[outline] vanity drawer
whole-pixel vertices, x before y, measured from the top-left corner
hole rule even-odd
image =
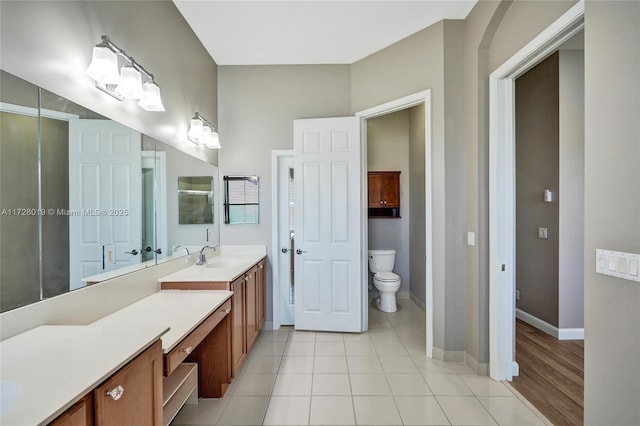
[[[231,301],[229,299],[215,311],[194,330],[179,343],[174,349],[164,356],[164,376],[169,376],[196,348],[204,339],[220,322],[227,315],[231,312]]]

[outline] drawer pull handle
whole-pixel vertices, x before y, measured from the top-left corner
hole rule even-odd
[[[111,396],[113,400],[119,400],[122,396],[124,392],[124,388],[120,385],[106,392],[106,395]]]
[[[193,347],[189,346],[190,347],[185,348],[183,351],[188,354],[191,354],[193,350]]]

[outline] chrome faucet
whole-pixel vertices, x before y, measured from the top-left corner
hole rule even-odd
[[[173,247],[173,250],[174,252],[180,248],[182,248],[185,252],[187,256],[190,255],[189,249],[186,246],[182,245],[177,245]]]
[[[202,266],[200,265],[204,265],[208,262],[204,253],[206,249],[211,249],[215,251],[217,249],[213,246],[206,245],[201,249],[200,253],[199,258],[196,264],[197,265]]]

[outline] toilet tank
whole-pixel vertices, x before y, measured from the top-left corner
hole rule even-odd
[[[372,273],[383,272],[392,272],[394,266],[396,251],[394,250],[368,250],[368,257],[369,267]]]

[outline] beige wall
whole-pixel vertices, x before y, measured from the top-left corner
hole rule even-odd
[[[441,21],[351,65],[351,110],[355,112],[426,89],[431,89],[432,103],[431,108],[432,166],[433,216],[433,240],[434,314],[435,318],[434,343],[437,357],[459,357],[466,348],[465,325],[466,302],[465,287],[465,270],[456,266],[465,261],[465,251],[462,237],[465,224],[465,180],[459,177],[465,175],[464,110],[464,21]]]
[[[484,364],[489,362],[488,305],[488,208],[488,159],[489,155],[488,142],[489,103],[488,84],[489,74],[514,54],[571,7],[576,2],[518,0],[500,2],[484,1],[478,2],[465,21],[466,25],[466,57],[465,68],[467,121],[466,125],[467,179],[467,226],[470,231],[477,230],[476,247],[467,247],[467,295],[467,354],[473,359]]]
[[[585,425],[640,425],[640,286],[633,282],[596,274],[594,270],[595,249],[601,248],[640,254],[640,111],[640,25],[640,2],[611,2],[587,1],[585,13],[585,271]]]
[[[197,147],[186,139],[189,122],[196,110],[213,122],[217,124],[217,66],[171,1],[61,1],[43,2],[21,1],[1,1],[0,6],[0,61],[2,69],[129,127],[214,164],[217,164],[217,152]],[[92,49],[103,34],[108,35],[112,41],[132,56],[154,75],[160,87],[166,112],[146,112],[130,101],[120,102],[93,87],[93,81],[83,73],[91,60]]]
[[[220,166],[220,175],[257,175],[260,179],[260,223],[255,225],[221,225],[221,243],[225,245],[242,244],[264,244],[268,247],[267,294],[267,321],[272,319],[271,263],[274,255],[271,251],[272,196],[271,155],[271,150],[293,149],[293,119],[349,116],[349,65],[304,65],[297,66],[219,66],[219,103],[225,107],[220,109],[220,136],[223,147],[219,154]]]
[[[477,3],[466,19],[465,61],[466,117],[466,174],[467,180],[466,203],[466,230],[475,233],[475,246],[466,246],[466,295],[467,301],[466,316],[467,356],[484,367],[480,371],[487,372],[489,356],[488,308],[488,167],[488,50],[494,33],[510,3],[494,1],[483,1]]]
[[[367,120],[367,163],[368,171],[400,171],[400,219],[377,218],[368,219],[368,249],[396,250],[396,257],[394,270],[402,279],[399,295],[408,296],[411,281],[410,268],[410,262],[413,254],[410,250],[409,238],[410,234],[411,188],[409,160],[410,124],[410,111],[406,109],[394,113]]]

